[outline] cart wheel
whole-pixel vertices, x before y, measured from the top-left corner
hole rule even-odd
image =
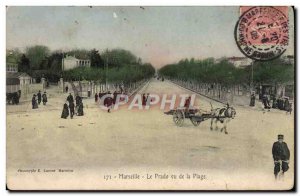
[[[174,110],[173,116],[173,120],[176,125],[180,127],[183,125],[185,116],[184,115],[183,111],[177,110],[175,112]]]
[[[199,126],[201,122],[202,121],[197,121],[195,118],[191,117],[190,119],[193,125],[195,126]]]

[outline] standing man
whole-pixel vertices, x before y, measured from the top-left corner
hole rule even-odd
[[[68,97],[67,96],[67,101],[68,101],[70,105],[71,101],[73,104],[74,100],[74,99],[71,93],[70,93]]]
[[[65,88],[66,93],[68,93],[68,84]]]
[[[70,115],[71,119],[73,118],[75,111],[75,107],[74,102],[69,102]]]
[[[81,100],[81,97],[77,94],[75,98],[76,108],[78,106]]]
[[[253,107],[255,106],[255,93],[252,93],[251,95],[250,102],[250,106]]]
[[[95,93],[95,101],[97,104],[98,100],[98,95],[99,94]]]
[[[274,171],[275,179],[277,179],[278,175],[278,174],[282,169],[282,177],[284,174],[284,172],[288,171],[289,167],[288,165],[290,156],[290,152],[288,147],[286,143],[284,141],[283,143],[284,137],[282,134],[279,134],[278,137],[278,141],[273,144],[272,151],[274,162]]]
[[[32,98],[32,109],[37,109],[38,107],[38,105],[36,99],[36,95],[34,94]]]
[[[43,105],[46,105],[47,101],[47,96],[45,91],[42,97],[43,101]]]
[[[37,93],[38,101],[39,106],[40,105],[42,97],[40,89],[39,92]]]

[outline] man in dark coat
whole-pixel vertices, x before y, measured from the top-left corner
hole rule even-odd
[[[97,93],[95,93],[95,100],[96,104],[98,101],[98,97],[99,97]]]
[[[34,94],[32,98],[32,109],[37,109],[38,107],[38,105],[36,99],[36,95]]]
[[[61,115],[61,119],[62,118],[66,119],[69,115],[69,111],[67,103],[66,102],[63,106],[63,110]]]
[[[255,106],[255,95],[253,92],[251,95],[250,102],[250,106],[253,107]]]
[[[43,102],[43,105],[46,105],[47,101],[47,96],[45,91],[43,95],[42,96],[43,101],[42,99]]]
[[[274,162],[274,171],[275,179],[277,179],[278,174],[281,170],[282,168],[282,174],[283,176],[284,172],[288,171],[289,167],[288,165],[290,157],[290,152],[288,147],[286,143],[284,141],[283,143],[284,136],[280,134],[279,136],[278,134],[278,141],[273,144],[272,151]]]
[[[66,85],[65,90],[68,94],[68,86],[67,87]]]
[[[39,92],[37,94],[38,100],[38,104],[42,103],[41,102],[42,97],[40,89]]]
[[[71,93],[70,93],[68,97],[67,96],[67,101],[68,101],[70,105],[71,101],[73,104],[74,100],[74,99]]]
[[[73,102],[69,102],[70,115],[71,119],[73,118],[75,111],[75,106]]]
[[[77,94],[75,98],[76,107],[79,106],[80,102],[82,101],[81,97]]]

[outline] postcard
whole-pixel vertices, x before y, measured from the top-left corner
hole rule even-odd
[[[81,190],[114,191],[118,190],[147,191],[157,190],[164,191],[178,190],[207,191],[233,190],[250,191],[289,191],[295,188],[295,76],[295,11],[293,6],[240,6],[17,6],[7,6],[6,11],[6,167],[7,189],[12,191],[29,190]]]

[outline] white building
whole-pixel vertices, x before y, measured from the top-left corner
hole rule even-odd
[[[73,69],[77,67],[90,67],[90,60],[86,60],[80,59],[75,58],[75,56],[66,56],[66,57],[62,59],[62,70],[68,70]]]
[[[226,59],[236,67],[239,68],[244,68],[251,65],[252,61],[252,59],[245,57],[230,57]]]

